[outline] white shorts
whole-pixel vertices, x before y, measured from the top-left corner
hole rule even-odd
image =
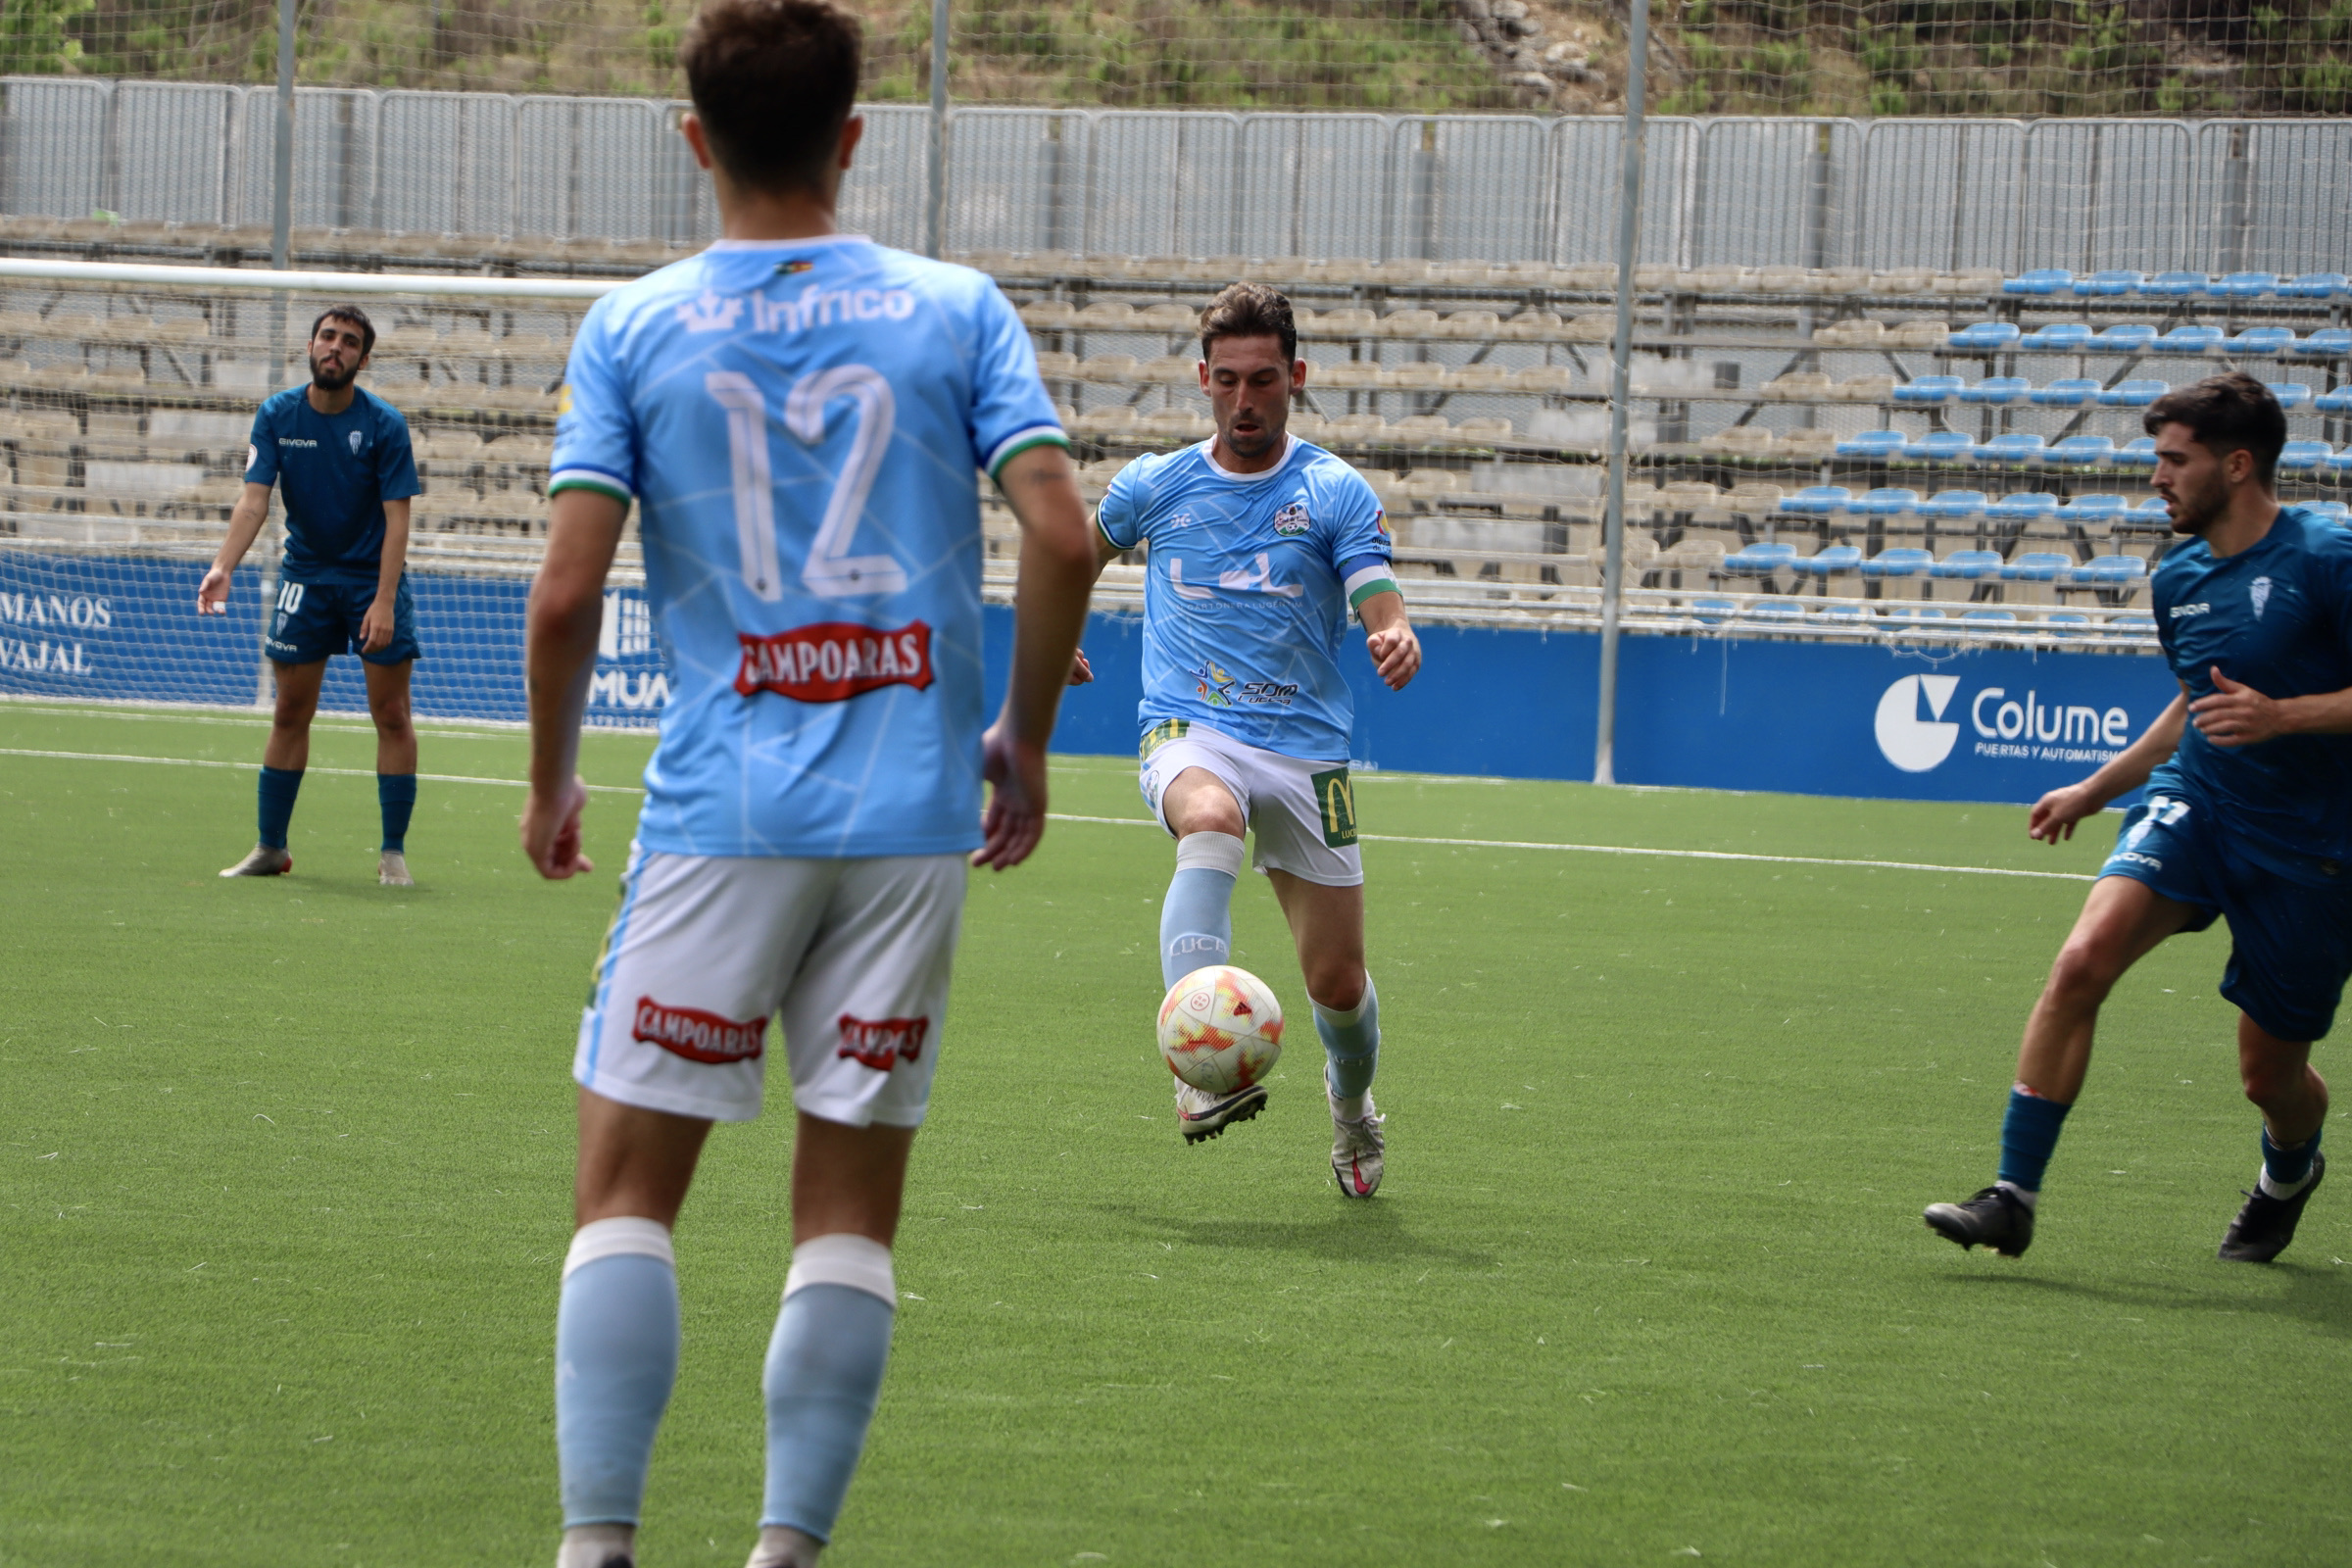
[[[1253,836],[1253,865],[1261,871],[1278,868],[1313,884],[1355,887],[1363,881],[1352,794],[1347,764],[1309,761],[1250,746],[1191,720],[1170,719],[1154,725],[1143,739],[1140,785],[1145,800],[1161,825],[1172,833],[1162,808],[1166,788],[1185,768],[1200,767],[1217,778],[1235,798]]]
[[[923,1120],[937,1060],[967,875],[961,855],[834,859],[682,856],[634,847],[580,1030],[573,1073],[578,1084],[604,1097],[641,1108],[721,1120],[749,1120],[760,1112],[769,1016],[781,1027],[797,1109],[842,1125],[914,1127]]]

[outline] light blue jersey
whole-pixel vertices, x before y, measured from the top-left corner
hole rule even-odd
[[[688,855],[843,858],[955,853],[978,845],[983,716],[978,478],[1034,444],[1066,444],[1017,314],[986,275],[877,246],[860,235],[787,242],[726,241],[605,295],[588,313],[571,352],[548,489],[587,488],[640,503],[648,599],[672,684],[637,835],[647,850]]]
[[[1291,438],[1276,466],[1256,474],[1234,474],[1214,463],[1207,442],[1167,455],[1142,457],[1119,472],[1102,502],[1097,520],[1107,541],[1123,550],[1149,543],[1140,723],[1147,730],[1170,718],[1200,722],[1246,744],[1302,760],[1344,761],[1348,758],[1353,699],[1338,662],[1351,609],[1373,594],[1394,589],[1390,534],[1380,502],[1368,483],[1344,461],[1309,443]]]

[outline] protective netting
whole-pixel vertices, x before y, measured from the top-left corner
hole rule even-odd
[[[1681,0],[1656,7],[1650,78],[1654,105],[1666,113],[1867,116],[2313,115],[2352,111],[2352,4],[2323,0]],[[958,102],[1444,112],[1519,107],[1573,114],[1613,112],[1624,97],[1625,11],[1599,0],[956,0],[950,21],[950,85]],[[312,85],[654,97],[681,95],[676,51],[691,0],[303,0],[298,9],[299,78]],[[267,0],[21,0],[0,36],[0,72],[231,82],[268,82],[273,74],[277,9]],[[867,25],[869,97],[919,100],[928,90],[931,8],[924,0],[879,0],[857,7]]]

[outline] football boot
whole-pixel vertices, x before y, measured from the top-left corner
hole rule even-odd
[[[2325,1156],[2315,1151],[2308,1182],[2290,1199],[2277,1199],[2261,1191],[2259,1181],[2256,1189],[2243,1195],[2248,1199],[2228,1229],[2217,1255],[2223,1260],[2266,1262],[2274,1259],[2292,1241],[2303,1208],[2321,1183],[2325,1168]]]
[[[1965,1202],[1930,1204],[1923,1216],[1928,1227],[1966,1250],[1983,1244],[2004,1257],[2021,1257],[2033,1242],[2034,1210],[2007,1188],[1996,1185],[1980,1191]]]

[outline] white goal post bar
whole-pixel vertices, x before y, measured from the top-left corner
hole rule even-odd
[[[330,295],[414,294],[467,298],[508,298],[545,300],[596,300],[629,279],[487,277],[459,274],[419,274],[232,269],[0,257],[0,281],[12,279],[182,288],[203,291],[228,289],[286,292],[297,291]]]

